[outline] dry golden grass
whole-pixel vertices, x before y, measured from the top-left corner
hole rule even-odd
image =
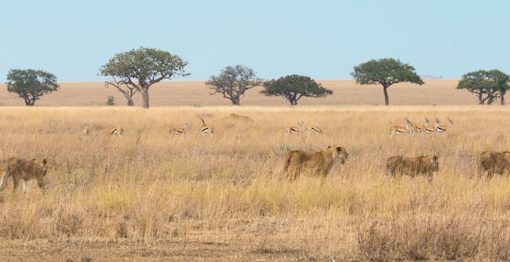
[[[510,127],[510,110],[504,107],[455,106],[433,107],[347,107],[190,107],[141,109],[137,108],[62,107],[58,108],[4,108],[0,113],[0,157],[18,156],[50,159],[50,169],[47,178],[50,184],[44,196],[32,181],[27,194],[12,193],[12,184],[1,194],[0,213],[0,259],[10,259],[14,256],[23,259],[110,259],[114,258],[139,259],[155,258],[225,260],[254,259],[307,260],[348,260],[473,259],[510,260],[510,182],[508,177],[497,176],[490,181],[472,178],[476,171],[476,158],[481,151],[510,149],[510,141],[506,138]],[[286,183],[282,175],[283,156],[290,149],[319,150],[330,144],[343,145],[350,155],[345,166],[336,165],[325,181],[303,177],[294,183]],[[395,154],[412,155],[437,153],[440,157],[440,174],[430,183],[423,177],[394,179],[384,175],[385,159]],[[413,121],[422,121],[425,116],[445,120],[448,115],[455,123],[446,134],[389,137],[389,125],[400,123],[407,117]],[[324,129],[324,135],[294,136],[285,133],[285,127],[300,120]],[[198,132],[200,115],[215,127],[215,136],[203,136]],[[180,137],[168,134],[169,127],[192,123],[191,133]],[[124,137],[107,136],[105,131],[116,126],[124,127]],[[231,113],[250,116],[255,122],[238,122],[227,117]],[[86,123],[91,127],[90,136],[83,135],[81,131]]]
[[[394,105],[473,105],[477,103],[476,97],[465,91],[455,89],[457,80],[426,80],[424,85],[420,86],[411,84],[398,84],[389,88],[390,103]],[[170,81],[160,83],[151,88],[150,95],[151,106],[199,106],[230,105],[231,103],[220,95],[210,96],[210,89],[206,87],[204,81]],[[89,83],[61,83],[61,90],[52,94],[46,95],[35,103],[40,106],[98,106],[105,104],[108,96],[114,96],[117,105],[126,105],[126,100],[115,88],[106,88],[102,82],[91,82]],[[348,80],[325,80],[321,82],[324,86],[333,90],[334,94],[327,97],[318,99],[310,98],[304,98],[300,100],[299,105],[379,105],[384,104],[384,100],[381,87],[376,85],[364,86],[356,85],[354,81]],[[249,89],[241,100],[241,104],[253,106],[262,105],[280,106],[289,105],[282,97],[267,97],[259,93],[261,88]],[[22,106],[24,101],[16,95],[7,92],[5,86],[0,84],[0,104],[10,106],[15,105]],[[141,105],[141,98],[138,93],[135,97],[135,105]]]

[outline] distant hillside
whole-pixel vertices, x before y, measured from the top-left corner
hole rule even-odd
[[[389,88],[390,100],[391,105],[476,105],[476,98],[467,92],[456,90],[457,80],[429,80],[425,77],[425,85],[420,86],[408,84],[399,84]],[[152,87],[150,101],[152,106],[194,106],[229,105],[229,101],[218,95],[212,96],[204,81],[167,81]],[[124,97],[114,88],[106,88],[102,82],[81,82],[79,83],[61,83],[61,90],[55,93],[44,96],[35,104],[41,106],[104,106],[108,96],[114,96],[116,104],[122,106],[126,104]],[[324,86],[333,90],[334,94],[328,97],[315,99],[304,98],[300,101],[299,105],[383,105],[383,95],[380,86],[358,86],[351,80],[324,80],[320,81]],[[284,106],[288,104],[282,97],[269,97],[259,94],[260,88],[255,88],[248,91],[241,101],[241,105],[253,105]],[[7,92],[4,85],[0,85],[0,105],[10,106],[17,105],[24,105],[22,101],[17,95]],[[136,95],[135,105],[140,105],[140,96]]]

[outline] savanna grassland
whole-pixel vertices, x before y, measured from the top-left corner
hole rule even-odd
[[[138,260],[142,259],[205,260],[352,260],[473,259],[510,260],[510,178],[497,175],[491,180],[477,178],[477,156],[484,150],[509,150],[510,109],[505,107],[453,106],[407,106],[383,107],[366,106],[242,107],[217,107],[159,107],[148,109],[117,107],[77,107],[37,108],[4,107],[0,112],[0,157],[48,158],[50,167],[46,178],[49,184],[44,196],[32,180],[27,194],[12,191],[12,181],[0,197],[0,259],[39,260]],[[290,149],[319,150],[329,145],[342,145],[350,154],[345,165],[336,164],[327,179],[302,178],[292,184],[284,180],[282,172],[284,154]],[[439,154],[440,171],[430,184],[425,177],[390,178],[384,172],[385,159],[394,155]],[[417,123],[436,116],[445,122],[447,115],[455,122],[445,134],[388,137],[391,124],[401,124],[405,117]],[[321,127],[325,134],[296,136],[285,134],[285,128],[299,121]],[[190,133],[181,137],[168,135],[169,127],[192,124]],[[216,128],[213,136],[199,134],[199,115]],[[113,137],[106,134],[108,129],[117,126],[124,127],[124,137]],[[250,116],[254,122],[245,122],[227,117],[232,113]],[[81,132],[85,124],[90,124],[91,132],[87,137]]]
[[[465,91],[454,89],[459,81],[453,80],[425,80],[425,84],[421,86],[407,83],[399,83],[389,88],[390,102],[394,105],[473,105],[477,103],[476,97]],[[204,81],[164,81],[154,85],[151,89],[150,95],[151,106],[207,106],[230,105],[232,104],[220,95],[210,96],[211,90],[206,86]],[[126,105],[125,99],[122,94],[113,88],[107,88],[102,82],[80,82],[76,83],[59,83],[61,87],[59,91],[46,95],[37,102],[37,106],[104,106],[108,96],[113,96],[117,105]],[[384,103],[382,88],[377,85],[359,86],[352,80],[324,80],[319,82],[325,87],[334,91],[333,95],[318,99],[305,97],[299,101],[299,105],[311,105],[315,106],[330,105],[380,105]],[[262,88],[258,87],[248,90],[241,99],[241,105],[258,106],[285,106],[289,104],[280,97],[270,97],[260,94]],[[4,85],[0,84],[0,105],[7,106],[24,106],[23,100],[13,93],[8,93]],[[136,105],[141,106],[141,96],[137,95],[134,100]]]

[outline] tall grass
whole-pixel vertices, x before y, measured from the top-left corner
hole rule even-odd
[[[0,152],[2,157],[49,158],[48,191],[44,196],[32,181],[28,194],[13,193],[11,187],[1,193],[0,236],[5,239],[50,239],[57,241],[72,238],[81,240],[128,241],[148,243],[163,242],[168,240],[218,242],[241,247],[240,254],[256,254],[313,259],[327,259],[331,258],[380,260],[488,258],[510,260],[510,230],[508,220],[510,205],[510,180],[506,177],[497,176],[491,180],[475,179],[477,155],[484,150],[502,150],[510,148],[510,141],[505,137],[510,126],[509,110],[502,108],[460,107],[397,107],[389,108],[369,107],[357,108],[309,107],[299,108],[216,107],[212,108],[159,108],[147,110],[124,108],[4,108],[0,113]],[[325,180],[303,178],[294,183],[285,182],[282,173],[282,156],[290,149],[320,150],[328,145],[343,145],[351,155],[345,166],[337,165]],[[384,175],[385,159],[395,154],[412,155],[433,153],[440,155],[440,172],[431,184],[423,177],[395,179]],[[413,121],[422,122],[425,116],[431,118],[436,116],[445,121],[447,115],[456,123],[444,134],[389,137],[389,126],[402,122],[406,116]],[[299,120],[322,127],[324,135],[291,136],[285,133],[285,126],[294,124]],[[168,129],[186,122],[193,124],[191,133],[181,137],[169,136]],[[198,131],[201,122],[196,115],[203,116],[216,129],[215,136],[202,136]],[[250,116],[255,123],[238,122],[227,117],[232,112]],[[106,135],[107,129],[122,125],[126,134],[120,138]],[[85,136],[80,132],[86,123],[91,124],[91,135]]]

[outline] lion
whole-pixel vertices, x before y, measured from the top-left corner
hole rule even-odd
[[[479,161],[479,175],[482,176],[486,173],[488,178],[492,177],[494,173],[500,174],[502,175],[506,174],[510,174],[510,151],[498,152],[489,151],[485,151],[480,154]]]
[[[27,188],[27,182],[32,179],[36,179],[39,187],[44,192],[45,187],[45,183],[43,178],[47,173],[47,162],[46,158],[41,161],[35,159],[27,160],[15,157],[8,158],[10,159],[2,161],[2,168],[4,168],[4,172],[2,177],[0,181],[0,191],[3,191],[7,185],[9,177],[13,177],[13,190],[16,191],[20,181],[23,180],[23,192],[26,192]]]
[[[398,173],[398,174],[403,175],[408,175],[413,177],[420,174],[427,175],[430,181],[432,180],[434,173],[439,170],[438,157],[437,155],[430,156],[426,155],[414,157],[393,156],[387,159],[386,168],[386,172],[394,176]]]
[[[343,165],[348,158],[348,153],[344,147],[336,146],[328,146],[327,149],[317,152],[307,152],[299,150],[295,150],[288,152],[285,158],[284,171],[289,181],[294,181],[303,173],[313,176],[322,177],[326,177],[333,167],[334,160],[338,158]]]

